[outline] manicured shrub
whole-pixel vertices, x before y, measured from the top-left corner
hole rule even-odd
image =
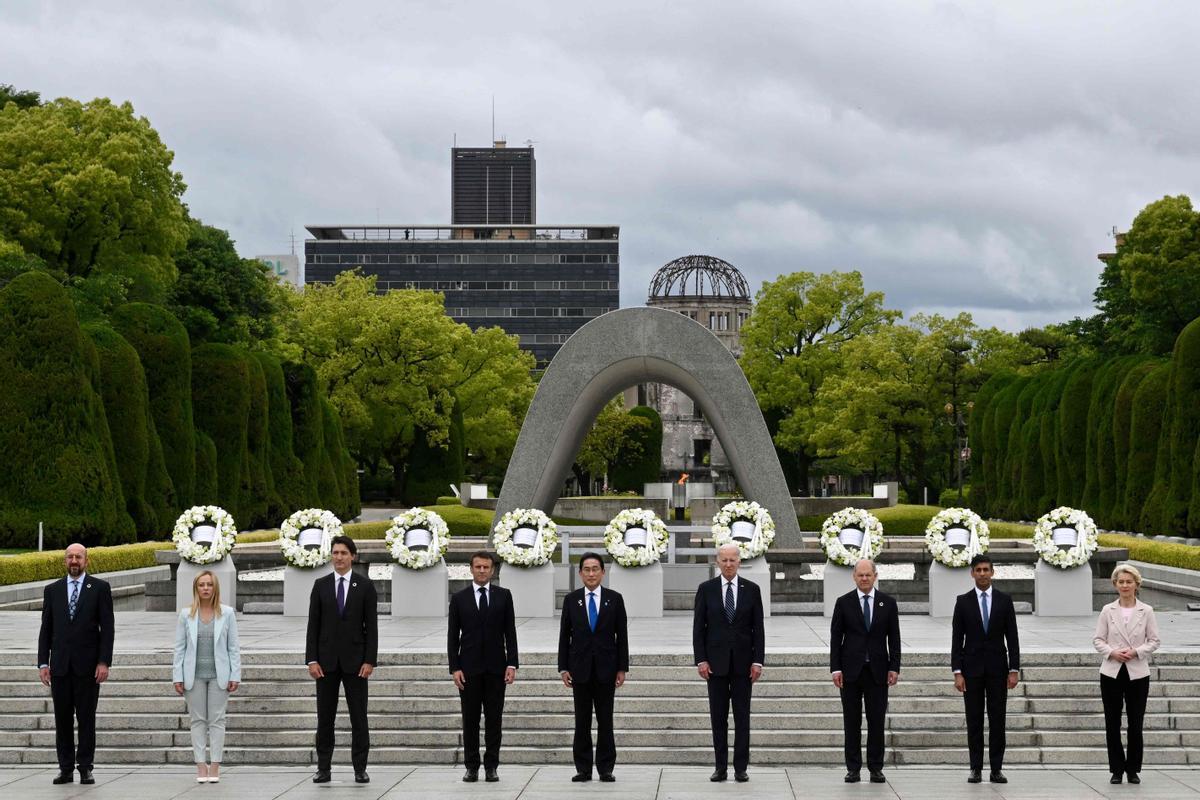
[[[1097,512],[1100,483],[1099,473],[1101,432],[1099,426],[1107,407],[1111,407],[1112,393],[1116,390],[1111,381],[1112,373],[1119,368],[1120,361],[1111,359],[1098,364],[1093,377],[1087,411],[1085,470],[1085,478],[1080,498],[1080,506],[1095,518]]]
[[[1118,459],[1127,455],[1127,430],[1118,434],[1116,419],[1118,411],[1118,395],[1128,375],[1144,363],[1143,357],[1133,356],[1118,360],[1107,374],[1103,385],[1096,394],[1101,395],[1100,403],[1101,407],[1099,419],[1093,425],[1097,434],[1096,473],[1098,487],[1095,494],[1093,518],[1101,527],[1111,529],[1119,527],[1118,499],[1123,488],[1123,474],[1118,488]],[[1126,436],[1121,448],[1122,452],[1118,455],[1118,436]],[[1126,414],[1126,427],[1129,420]]]
[[[263,369],[259,361],[250,354],[243,352],[249,383],[249,410],[246,422],[246,463],[241,485],[240,511],[239,524],[247,528],[270,527],[281,523],[283,517],[273,519],[269,512],[271,508],[279,508],[281,504],[275,492],[270,466],[269,416],[267,387]]]
[[[1130,425],[1130,447],[1126,470],[1124,516],[1131,529],[1146,532],[1156,530],[1156,518],[1160,509],[1161,494],[1165,493],[1169,449],[1163,441],[1163,422],[1166,417],[1170,381],[1171,365],[1166,363],[1158,366],[1143,379],[1134,395]]]
[[[87,568],[89,573],[95,574],[156,566],[155,551],[174,549],[172,543],[160,541],[112,546],[89,547]],[[57,579],[66,575],[63,549],[26,553],[0,558],[0,586],[43,580]]]
[[[1170,453],[1170,480],[1161,533],[1176,535],[1196,535],[1200,530],[1200,512],[1196,521],[1197,527],[1189,531],[1189,512],[1194,477],[1193,470],[1196,446],[1200,436],[1200,325],[1199,319],[1187,325],[1178,336],[1172,358],[1172,401],[1173,405],[1172,424],[1169,429]]]
[[[215,504],[218,496],[217,455],[216,447],[211,437],[201,431],[197,431],[194,451],[196,455],[195,472],[195,505],[206,505]],[[174,518],[170,524],[174,525]]]
[[[1013,420],[1017,414],[1017,406],[1021,393],[1028,382],[1028,378],[1018,378],[999,392],[994,398],[995,412],[993,423],[992,445],[995,453],[994,464],[995,473],[991,485],[995,489],[990,498],[989,515],[1002,517],[1007,513],[1012,500],[1012,449],[1009,440]]]
[[[1036,400],[1045,381],[1044,374],[1028,379],[1017,397],[1016,411],[1011,422],[1008,439],[1009,458],[1010,498],[1002,516],[1009,519],[1027,519],[1030,512],[1026,510],[1022,495],[1026,489],[1025,484],[1027,480],[1032,483],[1040,482],[1041,460],[1034,458],[1034,449],[1039,429],[1036,424],[1035,414]]]
[[[1090,404],[1092,385],[1097,365],[1095,360],[1082,360],[1073,367],[1064,387],[1058,411],[1058,503],[1074,507],[1080,504],[1086,480],[1088,411]]]
[[[193,389],[193,409],[196,428],[210,437],[216,449],[217,494],[214,500],[206,501],[220,506],[233,515],[236,522],[244,527],[246,518],[242,511],[242,481],[248,477],[247,429],[251,403],[250,369],[247,357],[239,350],[229,345],[210,343],[195,348],[192,353]]]
[[[324,457],[323,410],[315,371],[308,365],[288,362],[282,365],[289,404],[291,409],[293,433],[293,450],[303,467],[305,498],[303,506],[321,506],[323,494],[320,490],[320,476],[327,461]]]
[[[1039,516],[1046,510],[1056,507],[1059,481],[1057,449],[1058,445],[1058,411],[1066,383],[1070,376],[1070,369],[1060,368],[1054,370],[1045,389],[1046,404],[1039,422],[1039,447],[1041,452],[1043,484],[1041,493],[1034,504],[1034,515]]]
[[[997,457],[993,434],[995,410],[994,396],[1015,379],[1012,373],[996,373],[981,386],[975,397],[975,406],[969,425],[969,435],[973,451],[972,462],[971,485],[974,509],[984,514],[990,505],[995,483],[995,461]]]
[[[279,360],[272,355],[264,352],[254,352],[254,356],[262,368],[266,386],[268,406],[268,431],[271,473],[275,490],[272,506],[268,510],[268,516],[276,525],[296,510],[305,507],[305,496],[303,465],[293,451],[293,430],[290,405],[288,401],[283,371]]]

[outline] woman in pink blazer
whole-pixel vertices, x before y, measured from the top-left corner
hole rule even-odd
[[[1153,608],[1136,598],[1142,581],[1139,571],[1131,565],[1121,563],[1113,570],[1112,581],[1118,592],[1118,599],[1104,606],[1099,615],[1093,644],[1104,659],[1100,667],[1101,694],[1104,708],[1107,746],[1111,783],[1120,784],[1126,775],[1130,783],[1139,783],[1143,754],[1143,720],[1148,698],[1150,677],[1149,655],[1161,646]],[[1123,703],[1128,711],[1128,749],[1123,751],[1121,739],[1121,716]]]

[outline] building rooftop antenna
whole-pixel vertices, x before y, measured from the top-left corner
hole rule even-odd
[[[290,247],[291,255],[296,255],[296,239],[294,229],[293,227],[290,234]]]

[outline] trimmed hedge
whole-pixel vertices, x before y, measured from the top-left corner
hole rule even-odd
[[[1012,373],[998,373],[986,381],[977,392],[975,398],[976,407],[969,424],[969,432],[970,440],[981,455],[975,469],[972,470],[971,487],[974,508],[981,512],[987,509],[991,501],[991,487],[995,486],[993,479],[995,472],[995,460],[997,456],[991,444],[991,434],[995,411],[994,397],[1016,378]]]
[[[196,505],[208,505],[214,502],[218,494],[217,461],[217,451],[212,439],[205,433],[197,431],[195,435],[196,442],[195,447],[196,458],[195,471],[195,491]],[[175,520],[171,520],[172,528]]]
[[[923,536],[929,521],[943,508],[933,506],[911,505],[898,505],[893,507],[871,510],[883,525],[885,536]],[[989,520],[988,523],[992,539],[1032,539],[1033,526],[1016,523]],[[828,515],[799,517],[798,521],[802,531],[812,532],[819,531],[822,524]]]
[[[242,485],[244,473],[248,472],[247,431],[251,400],[251,390],[248,359],[241,351],[229,345],[210,343],[195,348],[192,353],[193,391],[193,406],[196,428],[210,437],[216,449],[217,492],[214,499],[200,499],[201,503],[219,505],[231,514],[240,526],[245,524],[242,508]]]
[[[303,467],[305,505],[321,506],[323,494],[320,490],[320,477],[325,461],[323,454],[323,410],[315,371],[306,364],[288,362],[282,365],[293,428],[293,450]]]
[[[273,524],[279,524],[294,511],[308,506],[304,482],[303,465],[293,451],[293,430],[290,405],[288,401],[283,371],[279,360],[272,355],[264,352],[254,352],[253,356],[262,368],[267,391],[269,452],[270,465],[275,491],[272,504],[267,513]]]
[[[1137,537],[1118,534],[1101,534],[1098,538],[1102,546],[1128,548],[1130,559],[1160,565],[1196,570],[1200,570],[1200,547],[1156,541]],[[1101,578],[1107,576],[1096,575]]]
[[[1099,417],[1088,422],[1096,437],[1095,468],[1096,482],[1093,499],[1089,502],[1085,499],[1085,508],[1091,509],[1094,520],[1102,527],[1111,529],[1115,527],[1115,506],[1118,498],[1117,483],[1117,448],[1115,422],[1117,395],[1127,376],[1141,361],[1140,357],[1132,356],[1115,361],[1097,391],[1093,393],[1095,411]]]
[[[1136,393],[1147,377],[1159,367],[1159,361],[1143,361],[1130,370],[1119,387],[1114,400],[1112,423],[1113,431],[1115,476],[1109,528],[1127,530],[1133,527],[1133,518],[1128,515],[1127,484],[1132,456],[1135,452],[1144,451],[1145,445],[1133,438],[1133,422]],[[1157,429],[1151,447],[1157,447]],[[1152,463],[1144,468],[1148,473],[1152,468]]]
[[[241,484],[240,512],[239,523],[247,528],[267,527],[281,523],[282,518],[273,519],[269,512],[271,508],[282,507],[275,492],[270,462],[269,415],[267,386],[264,371],[259,360],[247,353],[245,359],[247,370],[249,394],[249,407],[246,422],[246,462]]]
[[[1088,413],[1092,388],[1097,366],[1095,360],[1082,360],[1076,364],[1064,387],[1058,412],[1059,445],[1057,449],[1058,457],[1058,503],[1078,508],[1086,485]]]
[[[1173,353],[1172,394],[1174,405],[1169,435],[1170,447],[1170,486],[1163,518],[1163,524],[1159,532],[1172,535],[1195,536],[1200,534],[1200,497],[1196,503],[1196,519],[1189,522],[1189,511],[1192,504],[1193,468],[1197,443],[1200,437],[1200,323],[1200,318],[1190,323],[1178,336]]]
[[[64,550],[33,552],[0,558],[0,586],[43,580],[57,579],[66,575]],[[168,542],[145,542],[105,547],[93,547],[88,549],[88,573],[98,573],[156,566],[154,552],[165,549],[173,549],[174,545]]]

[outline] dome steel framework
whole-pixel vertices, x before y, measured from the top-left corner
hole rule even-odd
[[[674,260],[666,264],[655,273],[650,286],[650,299],[697,297],[715,297],[745,300],[750,300],[748,284],[738,269],[722,259],[706,255],[689,255]]]

